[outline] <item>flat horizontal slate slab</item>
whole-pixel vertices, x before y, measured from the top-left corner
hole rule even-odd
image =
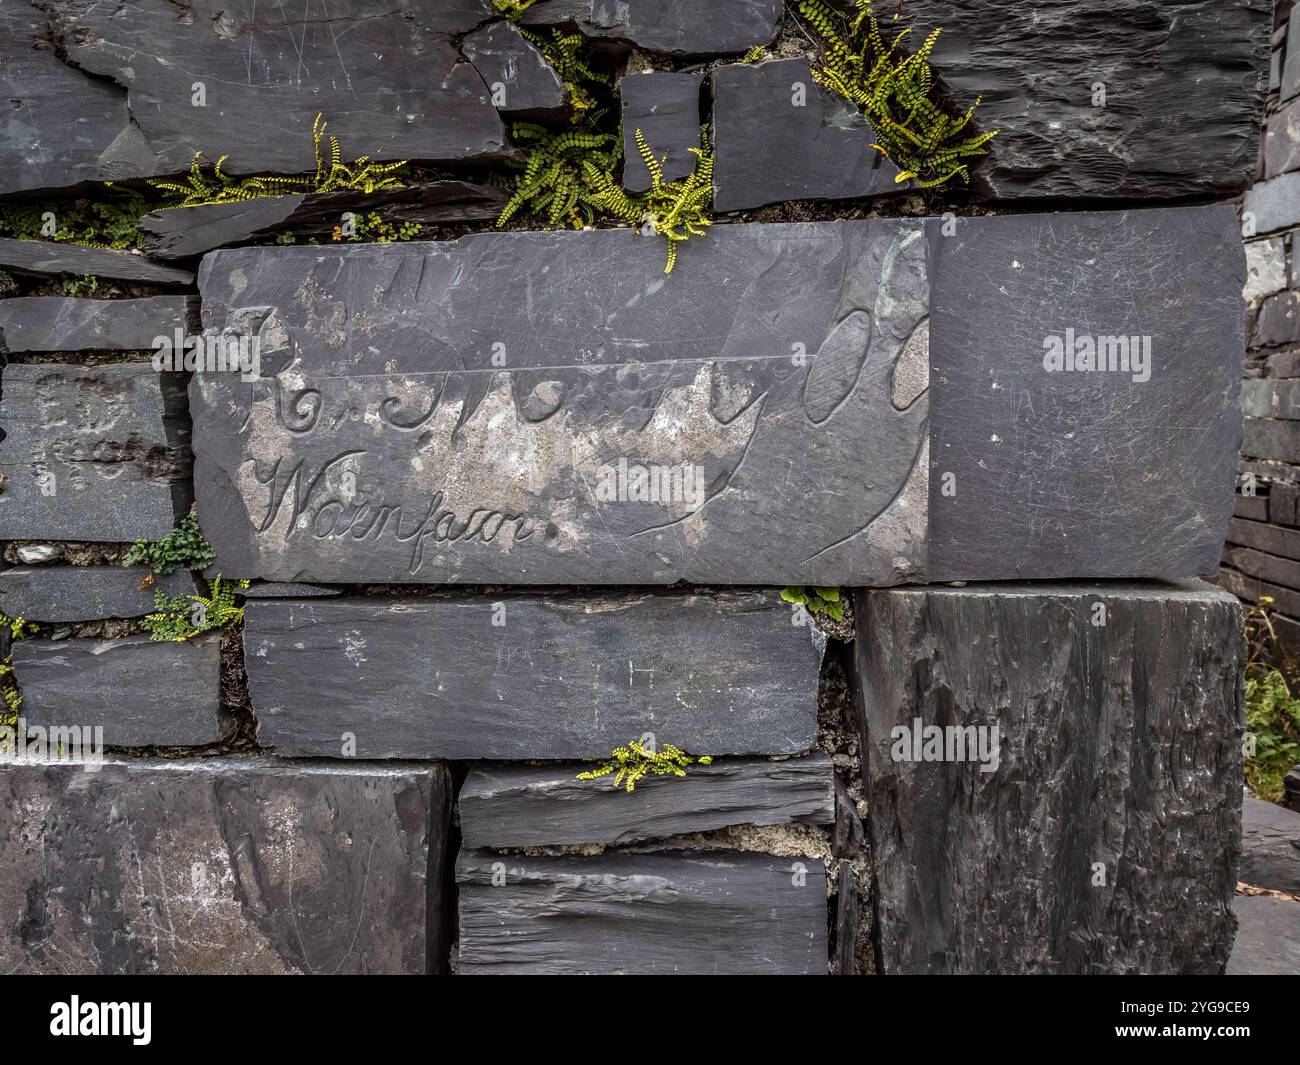
[[[1229,592],[1190,580],[1177,584],[1014,584],[863,592],[856,602],[859,703],[865,728],[864,775],[875,877],[878,936],[884,973],[1219,973],[1227,960],[1233,937],[1232,903],[1241,829],[1241,607]]]
[[[229,735],[234,723],[221,705],[219,636],[211,634],[188,641],[153,641],[145,634],[113,640],[87,639],[28,639],[14,642],[11,650],[15,677],[23,696],[21,714],[27,725],[49,729],[58,726],[103,727],[103,743],[108,747],[197,746],[218,743]]]
[[[1294,976],[1300,968],[1300,902],[1272,896],[1238,896],[1232,904],[1237,920],[1237,932],[1226,970],[1226,975],[1277,975]]]
[[[89,350],[107,351],[152,350],[158,337],[172,338],[178,329],[186,334],[191,310],[197,321],[198,300],[183,296],[160,296],[140,299],[109,300],[53,297],[19,297],[0,300],[0,352],[14,353]]]
[[[171,596],[198,594],[197,585],[190,571],[178,570],[164,576],[157,576],[145,586],[151,571],[146,567],[44,565],[35,567],[19,566],[0,571],[0,611],[12,618],[22,617],[28,621],[58,623],[116,618],[137,618],[154,611],[156,588]]]
[[[107,974],[419,974],[445,967],[427,946],[447,938],[434,904],[451,798],[446,767],[284,765],[268,759],[218,758],[186,761],[147,759],[110,760],[92,773],[77,765],[0,765],[0,889],[11,902],[9,919],[0,930],[0,969],[8,973]]]
[[[789,606],[770,592],[553,598],[531,597],[359,597],[249,600],[245,617],[245,661],[260,743],[281,755],[339,757],[347,751],[364,758],[533,759],[597,758],[648,732],[693,754],[793,754],[811,749],[816,737],[816,703],[821,656],[807,627],[792,626]]]
[[[180,488],[188,473],[183,387],[145,363],[86,365],[33,363],[5,365],[0,373],[0,426],[6,435],[0,445],[0,539],[37,539],[121,542],[166,536],[174,524],[173,488]]]
[[[721,225],[686,245],[674,274],[663,276],[663,244],[628,231],[481,234],[436,244],[227,250],[204,258],[201,271],[204,328],[260,339],[265,378],[199,373],[191,383],[199,515],[226,571],[267,579],[328,582],[868,585],[1005,576],[1183,576],[1214,572],[1232,497],[1240,423],[1244,259],[1231,206],[1142,211],[938,220],[874,220],[772,225]],[[1104,372],[1071,372],[1046,364],[1050,342],[1108,354]],[[1150,299],[1128,300],[1115,278],[1142,284]]]
[[[887,36],[911,26],[916,43],[937,26],[943,31],[931,59],[937,77],[955,107],[964,109],[982,98],[973,123],[980,130],[999,130],[987,159],[972,160],[971,185],[976,194],[988,198],[1170,198],[1189,195],[1226,197],[1242,192],[1255,178],[1258,149],[1258,116],[1263,113],[1270,51],[1271,4],[1266,0],[1227,4],[1214,0],[1155,6],[1145,0],[1116,0],[1099,23],[1094,5],[1080,0],[1043,7],[1037,4],[979,4],[964,0],[906,0],[900,21],[892,21],[893,9],[876,6]],[[1198,132],[1195,144],[1184,135],[1193,125]]]
[[[907,186],[895,182],[900,169],[871,146],[878,138],[868,122],[854,106],[814,81],[807,59],[799,58],[748,64],[726,64],[715,69],[712,76],[715,157],[714,174],[714,207],[720,212],[740,210],[788,200],[838,200],[878,196],[905,191]]]
[[[0,237],[0,269],[47,275],[89,275],[94,277],[167,286],[190,286],[194,280],[193,272],[154,263],[140,255],[127,252],[68,244]]]
[[[531,858],[463,850],[457,863],[460,920],[459,973],[467,975],[508,974],[623,974],[826,975],[828,962],[825,869],[819,861],[730,852],[635,854],[608,853],[592,857]]]
[[[692,55],[738,53],[773,40],[782,22],[781,0],[551,0],[525,12],[521,22],[529,26],[572,22],[587,36],[627,42],[642,50],[673,55]]]
[[[1237,879],[1255,887],[1300,894],[1300,812],[1248,797],[1243,800],[1243,827],[1242,854]]]
[[[709,831],[735,825],[830,824],[835,820],[834,767],[829,757],[819,754],[785,761],[727,759],[689,767],[686,777],[644,777],[632,793],[612,787],[612,776],[597,780],[579,780],[576,775],[593,767],[587,763],[574,763],[548,767],[484,766],[473,768],[459,792],[458,805],[464,846],[471,848],[511,848],[596,843],[615,845]]]

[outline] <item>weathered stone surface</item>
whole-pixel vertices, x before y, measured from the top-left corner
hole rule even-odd
[[[1243,217],[1252,222],[1255,233],[1264,234],[1300,226],[1300,172],[1293,171],[1274,178],[1256,183],[1243,197]]]
[[[1247,282],[1242,292],[1247,301],[1255,302],[1281,291],[1287,287],[1285,246],[1281,237],[1265,240],[1252,241],[1245,244],[1247,267]]]
[[[303,598],[336,596],[342,594],[342,588],[300,583],[280,582],[261,582],[244,589],[240,594],[247,598]]]
[[[198,594],[197,586],[190,571],[179,570],[165,576],[157,576],[148,587],[140,587],[150,573],[147,567],[49,565],[30,567],[19,566],[0,571],[0,611],[11,617],[22,617],[29,621],[57,623],[115,618],[137,618],[154,611],[156,588],[171,596]]]
[[[1280,88],[1280,99],[1286,101],[1300,93],[1300,8],[1292,7],[1289,17],[1289,25],[1286,36],[1286,50]]]
[[[956,104],[965,107],[983,97],[975,119],[980,130],[1001,130],[990,144],[990,156],[972,166],[972,188],[980,196],[1001,199],[1040,197],[1156,198],[1196,194],[1224,196],[1242,192],[1254,179],[1258,148],[1257,116],[1262,114],[1269,59],[1272,4],[1267,0],[1200,0],[1172,5],[1153,5],[1146,0],[1116,0],[1101,21],[1088,3],[988,5],[967,0],[906,0],[901,24],[912,28],[918,40],[937,26],[944,30],[932,58],[937,76]],[[1105,85],[1106,103],[1094,106],[1095,85]]]
[[[663,181],[670,182],[689,177],[699,159],[691,150],[700,148],[701,107],[700,100],[703,77],[700,73],[680,72],[651,72],[623,76],[618,85],[622,114],[624,153],[623,185],[631,191],[644,192],[652,186],[651,174],[641,155],[636,139],[637,131],[641,132],[663,171]]]
[[[281,370],[257,382],[201,373],[191,383],[201,521],[228,572],[274,580],[569,583],[797,583],[898,582],[923,571],[926,397],[902,385],[924,377],[923,324],[928,304],[925,239],[918,221],[863,221],[792,225],[718,226],[683,250],[674,274],[663,277],[663,244],[629,231],[481,234],[439,244],[222,250],[203,260],[204,327],[245,333],[253,316],[280,338]],[[636,470],[655,472],[656,490],[643,500]]]
[[[192,272],[153,263],[142,256],[127,252],[68,244],[0,237],[0,268],[36,274],[52,274],[92,275],[96,277],[169,286],[189,286],[195,280]]]
[[[1252,347],[1269,347],[1300,342],[1300,292],[1288,291],[1272,296],[1263,301],[1259,310],[1252,339]]]
[[[153,641],[145,634],[115,640],[83,639],[50,640],[30,639],[15,642],[11,650],[15,675],[23,696],[22,715],[29,726],[102,726],[104,744],[110,747],[193,746],[217,743],[228,735],[234,723],[220,707],[219,636],[209,635],[186,641]]]
[[[1291,419],[1245,417],[1244,422],[1244,433],[1241,451],[1243,455],[1291,463],[1300,463],[1300,428]]]
[[[498,111],[516,117],[547,117],[562,114],[568,106],[568,94],[559,75],[536,47],[509,21],[497,21],[467,35],[461,42],[461,52],[475,68],[487,86]]]
[[[522,22],[533,25],[572,21],[587,36],[627,42],[647,51],[677,55],[695,55],[741,53],[756,45],[767,44],[775,37],[782,20],[781,0],[553,0],[526,12]]]
[[[0,371],[0,424],[6,435],[0,446],[0,471],[4,477],[0,498],[0,539],[37,539],[120,542],[165,536],[174,525],[175,505],[188,489],[187,437],[182,386],[147,363],[90,366],[62,364],[9,364]]]
[[[1096,577],[1178,577],[1215,573],[1232,502],[1242,427],[1239,392],[1243,352],[1244,259],[1234,210],[1222,207],[966,219],[935,243],[930,350],[929,576],[931,580]],[[1114,370],[1047,372],[1047,356],[1085,337],[1099,355],[1110,340],[1147,351],[1144,373],[1110,349]],[[1143,279],[1141,300],[1116,300],[1116,278]],[[1195,272],[1176,267],[1197,262]]]
[[[478,0],[396,5],[364,0],[335,11],[300,0],[270,15],[252,0],[200,5],[180,11],[167,0],[137,0],[127,17],[92,0],[68,0],[50,7],[51,31],[76,67],[121,86],[140,137],[155,158],[149,173],[186,171],[196,151],[227,155],[226,172],[306,172],[315,168],[311,130],[316,114],[323,114],[349,158],[365,154],[380,160],[409,159],[434,161],[489,160],[502,155],[504,131],[482,80],[472,66],[462,62],[450,35],[467,32],[488,18],[488,8]]]
[[[447,935],[438,907],[451,787],[446,767],[285,765],[268,759],[220,758],[199,760],[113,759],[92,774],[75,765],[5,765],[0,770],[0,889],[10,901],[10,916],[0,933],[0,970],[11,973],[149,973],[268,974],[295,973],[420,973],[444,970]]]
[[[1243,800],[1243,835],[1239,880],[1253,886],[1300,895],[1300,813],[1275,804],[1248,797]]]
[[[1241,896],[1234,899],[1233,910],[1237,920],[1237,933],[1226,971],[1227,975],[1279,975],[1294,976],[1300,969],[1300,902],[1272,896]]]
[[[1300,168],[1300,100],[1296,100],[1268,119],[1265,134],[1265,177],[1271,177]]]
[[[542,767],[484,766],[473,768],[459,792],[458,805],[464,846],[471,848],[519,848],[592,843],[623,844],[743,825],[830,824],[834,817],[834,774],[830,757],[820,754],[784,761],[726,759],[689,768],[686,777],[645,777],[631,794],[611,787],[612,776],[598,780],[578,780],[577,774],[592,767],[587,763],[574,763]]]
[[[793,754],[811,749],[816,737],[816,697],[821,656],[807,629],[790,625],[790,611],[774,591],[709,594],[552,598],[522,596],[252,600],[246,609],[245,658],[260,742],[283,755],[340,757],[348,735],[358,758],[551,759],[598,758],[646,731],[693,754]],[[414,655],[422,668],[409,668]]]
[[[852,866],[847,863],[840,866],[836,879],[835,949],[831,968],[835,975],[855,975],[855,950],[860,919],[858,891]]]
[[[867,120],[850,103],[814,82],[807,60],[798,58],[750,64],[727,64],[713,72],[715,171],[714,207],[719,211],[739,210],[787,200],[847,199],[883,195],[904,190],[895,180],[899,169],[870,146],[877,139]]]
[[[1249,417],[1300,419],[1300,381],[1290,380],[1254,379],[1242,381],[1242,404],[1244,413]]]
[[[197,317],[197,299],[183,296],[160,296],[140,299],[106,300],[52,297],[19,297],[0,300],[0,353],[72,351],[86,349],[119,351],[153,349],[156,336],[172,337],[177,329],[186,331],[191,309]]]
[[[182,259],[197,256],[216,248],[246,240],[262,230],[272,228],[287,220],[306,198],[302,193],[280,196],[259,197],[242,201],[154,211],[142,217],[139,224],[144,234],[143,248],[151,256],[164,259]]]
[[[1240,843],[1242,696],[1241,607],[1230,594],[1195,581],[1172,585],[998,585],[866,592],[857,600],[857,663],[865,728],[864,768],[876,886],[879,943],[885,973],[1214,973],[1222,970],[1233,938],[1232,902]],[[986,730],[953,735],[952,758],[914,746],[928,727]],[[1105,885],[1097,885],[1098,862],[1105,866]]]
[[[1288,808],[1300,812],[1300,764],[1290,770],[1284,778],[1285,795],[1284,800]]]
[[[457,863],[460,917],[459,972],[463,974],[592,974],[825,975],[828,967],[825,869],[819,861],[720,851],[649,854],[608,853],[592,857],[508,857],[492,852],[462,851]],[[504,866],[505,885],[493,885],[494,871]]]

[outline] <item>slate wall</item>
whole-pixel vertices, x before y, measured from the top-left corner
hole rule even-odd
[[[23,972],[757,973],[1222,971],[1232,939],[1240,783],[1240,612],[1233,598],[1195,580],[1217,570],[1239,472],[1269,458],[1269,477],[1231,520],[1283,539],[1226,548],[1285,562],[1285,470],[1251,441],[1281,438],[1290,337],[1246,366],[1244,446],[1240,390],[1246,339],[1290,329],[1292,196],[1286,64],[1275,61],[1274,94],[1259,236],[1244,255],[1233,201],[1255,180],[1270,53],[1284,47],[1267,0],[1022,5],[906,0],[899,14],[918,34],[942,25],[935,74],[996,136],[965,187],[920,191],[874,149],[870,122],[812,78],[811,38],[779,0],[540,0],[512,24],[487,0],[355,5],[329,15],[312,4],[19,2],[0,9],[0,62],[14,88],[0,136],[0,222],[67,210],[148,177],[183,175],[195,151],[225,153],[228,173],[286,175],[312,167],[311,124],[320,113],[351,156],[416,163],[415,179],[398,190],[282,194],[146,214],[132,251],[0,235],[0,612],[26,625],[0,631],[31,752],[0,760],[0,889],[17,912],[0,930],[0,970]],[[514,123],[563,124],[571,103],[562,79],[527,33],[573,33],[610,70],[632,191],[648,184],[637,128],[674,179],[689,173],[702,124],[715,151],[714,224],[665,275],[663,243],[623,226],[548,229],[525,217],[493,227],[508,195],[493,179],[525,150]],[[245,580],[242,621],[184,642],[150,641],[141,620],[166,596],[207,595],[217,577]],[[578,775],[636,738],[714,759],[624,790]],[[123,563],[132,540],[162,538],[192,507],[216,557],[209,567],[163,575]],[[255,370],[155,371],[156,338],[202,334],[257,345]],[[1077,338],[1124,341],[1124,362],[1099,373],[1047,366],[1044,353]],[[344,212],[424,226],[419,241],[348,241]],[[785,585],[843,588],[839,622],[781,600]],[[627,491],[627,464],[679,471],[677,495]],[[923,730],[971,727],[972,758],[928,754]],[[69,763],[84,738],[104,760]],[[993,736],[997,765],[974,758]]]

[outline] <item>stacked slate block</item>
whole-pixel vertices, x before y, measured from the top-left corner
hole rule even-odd
[[[1227,963],[1240,832],[1240,612],[1232,596],[1194,579],[1215,572],[1231,510],[1240,438],[1244,261],[1232,198],[1252,180],[1270,30],[1266,0],[1193,3],[1152,19],[1148,3],[1123,0],[1100,28],[1086,3],[1063,4],[1046,29],[1034,14],[939,0],[908,0],[917,33],[944,26],[935,70],[958,100],[988,94],[979,127],[1002,129],[965,193],[922,200],[877,151],[869,122],[813,79],[806,38],[780,0],[542,0],[513,25],[484,0],[456,0],[400,14],[367,2],[332,18],[302,4],[293,49],[243,1],[204,21],[147,0],[125,17],[67,0],[0,12],[0,47],[20,89],[0,158],[0,194],[43,206],[79,183],[176,174],[218,147],[232,175],[307,171],[317,112],[355,153],[425,167],[414,186],[379,193],[297,193],[150,214],[138,255],[48,241],[0,239],[0,332],[1,610],[38,626],[11,651],[28,728],[100,728],[109,757],[92,772],[54,757],[0,765],[0,889],[22,909],[0,934],[0,969],[25,972],[590,973],[1216,972]],[[664,277],[662,244],[628,229],[491,232],[506,195],[488,179],[516,154],[511,122],[556,122],[570,105],[562,81],[528,35],[572,31],[618,63],[628,190],[648,187],[637,128],[671,180],[689,174],[703,125],[716,152],[713,225]],[[138,622],[154,605],[149,574],[116,565],[131,540],[163,536],[194,503],[217,560],[208,570],[156,579],[167,595],[205,593],[215,575],[249,579],[241,625],[179,644],[148,641]],[[175,330],[256,342],[256,372],[154,373],[149,349]],[[630,739],[713,759],[624,790],[580,775]],[[376,211],[444,238],[382,245],[331,240],[343,214]],[[842,587],[847,623],[819,622],[779,597],[783,585]],[[1046,366],[1044,353],[1087,334],[1117,355],[1108,373]],[[983,736],[990,760],[930,759],[926,728]],[[103,278],[113,301],[50,296],[59,277]],[[248,82],[202,79],[224,52]],[[1086,71],[1099,48],[1108,58],[1103,105]]]

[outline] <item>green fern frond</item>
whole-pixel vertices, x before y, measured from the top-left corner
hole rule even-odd
[[[637,783],[649,775],[685,777],[687,769],[691,764],[708,765],[713,761],[712,756],[692,757],[672,744],[665,744],[660,752],[651,747],[635,740],[618,747],[595,769],[578,773],[577,780],[595,780],[614,774],[613,788],[622,788],[629,793],[633,792]]]

